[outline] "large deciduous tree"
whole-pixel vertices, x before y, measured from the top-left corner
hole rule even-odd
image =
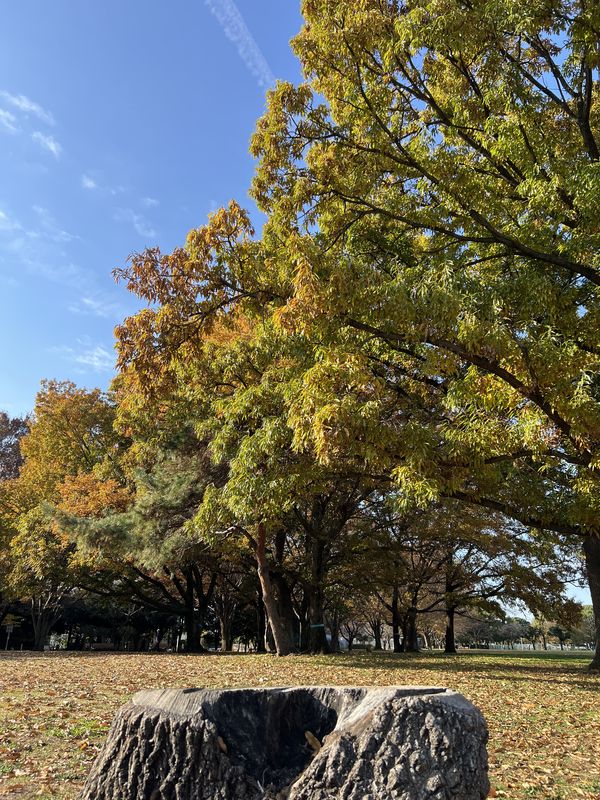
[[[522,4],[513,0],[407,0],[307,0],[302,4],[306,25],[294,42],[307,82],[297,87],[283,83],[274,91],[252,142],[260,163],[253,194],[270,217],[266,232],[293,279],[294,294],[278,317],[290,329],[312,325],[323,343],[320,362],[306,375],[293,417],[298,441],[316,447],[322,459],[341,444],[361,449],[367,462],[390,473],[404,492],[421,503],[448,496],[511,515],[530,526],[581,537],[597,623],[600,631],[599,449],[600,433],[599,241],[600,111],[597,46],[600,12],[598,5],[569,0]],[[391,435],[374,437],[364,423],[367,413],[384,421]]]
[[[340,462],[320,464],[311,453],[295,450],[288,418],[299,380],[314,361],[314,345],[300,333],[291,336],[278,329],[272,319],[287,295],[284,264],[278,279],[276,261],[265,271],[268,247],[252,240],[248,218],[234,202],[211,218],[208,225],[190,233],[185,247],[165,256],[154,250],[135,256],[128,268],[118,273],[133,291],[153,305],[128,320],[118,329],[120,362],[124,378],[143,397],[165,409],[185,406],[199,436],[206,440],[215,463],[224,465],[226,480],[208,487],[193,522],[197,536],[207,540],[235,536],[253,548],[264,601],[278,654],[288,653],[299,645],[294,616],[305,617],[306,645],[312,650],[326,650],[324,611],[325,583],[335,543],[374,481],[356,471],[343,453]],[[289,578],[301,587],[307,607],[301,615],[294,613]],[[284,567],[292,533],[304,543],[294,551],[299,560],[292,572]]]
[[[114,406],[100,390],[86,391],[69,382],[43,381],[26,434],[20,439],[20,450],[23,460],[17,476],[2,483],[0,489],[0,531],[4,540],[2,560],[7,595],[26,600],[29,606],[35,635],[34,647],[41,650],[53,625],[61,615],[65,597],[74,592],[79,583],[79,574],[84,565],[76,556],[74,544],[52,515],[51,508],[64,500],[65,485],[91,478],[93,472],[98,480],[110,479],[116,472],[120,440],[113,430]]]

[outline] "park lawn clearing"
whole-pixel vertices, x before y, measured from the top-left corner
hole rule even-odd
[[[116,709],[140,689],[174,687],[219,687],[309,685],[419,685],[444,686],[461,692],[484,712],[490,732],[489,753],[492,796],[512,800],[600,800],[600,677],[585,673],[589,657],[567,653],[466,653],[451,657],[435,654],[401,655],[361,652],[332,656],[291,656],[284,659],[263,655],[197,655],[94,653],[9,653],[0,653],[0,798],[75,798],[101,745]]]

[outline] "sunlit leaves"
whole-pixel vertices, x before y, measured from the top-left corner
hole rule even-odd
[[[253,152],[260,160],[254,195],[270,214],[269,227],[287,242],[297,264],[293,298],[276,312],[280,326],[326,340],[325,356],[306,372],[290,416],[297,446],[313,447],[322,461],[345,451],[369,464],[388,463],[406,492],[413,484],[416,499],[456,490],[468,474],[448,470],[450,462],[470,464],[478,495],[493,490],[492,470],[481,466],[516,452],[527,453],[529,478],[579,474],[576,481],[557,490],[564,509],[579,506],[586,529],[591,515],[583,511],[597,476],[591,468],[600,440],[600,403],[591,378],[599,369],[598,289],[597,128],[599,109],[592,13],[571,2],[535,3],[489,0],[467,5],[450,0],[421,0],[417,2],[314,0],[303,4],[306,25],[293,42],[308,81],[296,88],[286,84],[270,95],[269,108],[253,139]],[[373,378],[354,382],[350,375],[353,360],[360,359]],[[367,408],[380,417],[380,434],[363,426]],[[496,469],[500,487],[507,482],[506,470]]]

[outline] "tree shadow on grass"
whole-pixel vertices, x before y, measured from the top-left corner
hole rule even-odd
[[[600,676],[585,672],[591,656],[579,655],[567,656],[542,652],[538,653],[494,653],[480,652],[465,652],[455,655],[437,654],[380,653],[342,654],[335,657],[345,667],[353,669],[384,669],[388,671],[401,671],[412,670],[425,673],[468,674],[480,680],[495,681],[509,679],[513,681],[551,683],[568,685],[592,692],[597,693],[600,686]]]

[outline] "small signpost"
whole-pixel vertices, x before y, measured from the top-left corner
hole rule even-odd
[[[2,624],[5,628],[6,632],[5,649],[6,652],[8,649],[10,637],[15,627],[21,626],[21,620],[17,617],[11,614],[8,614],[3,621]]]

